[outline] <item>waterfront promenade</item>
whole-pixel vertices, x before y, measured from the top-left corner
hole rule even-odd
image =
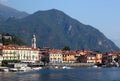
[[[91,67],[95,64],[93,63],[56,63],[52,64],[48,64],[49,67],[55,67],[56,66],[61,67],[65,66],[74,67],[79,67],[77,68],[82,67]]]
[[[53,64],[50,63],[48,64],[46,64],[45,68],[55,68],[57,66],[59,68],[61,68],[65,66],[77,68],[84,67],[91,67],[95,64],[91,63],[51,63]],[[9,67],[0,67],[0,71],[8,71],[9,69]],[[43,67],[43,64],[42,65]]]

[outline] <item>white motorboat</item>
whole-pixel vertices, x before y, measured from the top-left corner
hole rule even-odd
[[[32,67],[22,67],[18,70],[24,72],[33,70],[30,68]]]
[[[55,66],[55,69],[58,69],[58,66]]]
[[[38,70],[42,69],[42,67],[32,67],[32,70]]]
[[[63,66],[62,69],[71,69],[71,67],[65,66]]]
[[[98,68],[98,66],[96,65],[94,65],[93,68]]]
[[[18,69],[14,68],[10,68],[9,71],[12,72],[18,72]]]

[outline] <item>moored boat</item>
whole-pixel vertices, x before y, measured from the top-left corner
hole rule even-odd
[[[42,67],[32,67],[32,70],[38,70],[42,69]]]
[[[10,68],[9,71],[12,72],[18,72],[18,69],[14,68]]]
[[[62,69],[71,69],[71,67],[65,66],[63,66]]]

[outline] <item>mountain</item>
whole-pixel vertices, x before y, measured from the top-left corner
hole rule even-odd
[[[4,19],[4,17],[0,15],[0,23],[4,22],[6,19],[5,17]]]
[[[102,33],[97,29],[89,25],[86,25],[80,22],[75,19],[74,19],[67,15],[63,12],[55,9],[50,9],[52,10],[41,11],[35,12],[35,13],[23,18],[19,19],[14,18],[10,18],[3,22],[0,26],[0,32],[5,33],[9,33],[14,34],[21,37],[28,45],[32,45],[31,44],[32,35],[35,34],[37,38],[37,46],[39,47],[46,46],[44,47],[58,48],[62,49],[64,46],[68,46],[72,49],[87,49],[95,51],[107,52],[112,51],[118,51],[120,50],[112,41],[105,37],[103,33]]]
[[[4,5],[0,4],[0,16],[4,17],[5,18],[14,17],[18,18],[22,18],[29,15],[27,14],[29,13],[19,11],[15,9],[8,7]]]

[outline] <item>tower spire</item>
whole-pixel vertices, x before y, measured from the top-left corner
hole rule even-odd
[[[32,40],[32,47],[35,48],[36,48],[36,37],[34,33]]]

